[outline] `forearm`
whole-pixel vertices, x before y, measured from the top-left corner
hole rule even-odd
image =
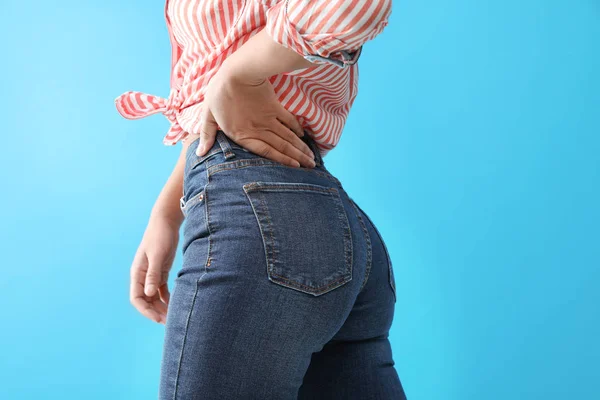
[[[262,81],[265,78],[282,73],[317,66],[318,64],[311,63],[302,56],[294,51],[281,45],[273,40],[267,33],[266,29],[263,28],[246,42],[235,52],[226,59],[221,68],[229,69],[234,75],[250,80]]]
[[[190,143],[192,139],[181,141],[182,145],[180,154],[173,170],[167,181],[163,187],[152,209],[150,218],[167,218],[170,222],[176,226],[180,226],[183,222],[184,218],[179,205],[179,201],[183,192],[183,178],[185,163],[185,155]]]
[[[226,59],[223,66],[244,79],[259,82],[274,75],[329,63],[342,67],[350,66],[357,62],[363,44],[380,34],[387,25],[391,12],[392,0],[281,0],[268,10],[266,25]],[[306,13],[310,14],[309,18],[305,17]]]

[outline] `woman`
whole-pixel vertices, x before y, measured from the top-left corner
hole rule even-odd
[[[405,399],[403,389],[394,366],[388,335],[394,314],[395,286],[392,265],[385,244],[371,220],[343,189],[341,182],[324,167],[323,158],[336,144],[357,91],[358,61],[363,45],[382,31],[391,12],[391,0],[167,0],[165,12],[172,45],[171,92],[167,99],[138,92],[126,92],[115,100],[121,115],[133,119],[161,112],[173,123],[162,143],[170,145],[182,142],[180,158],[158,198],[131,268],[131,302],[143,315],[166,325],[159,399]],[[176,278],[173,293],[169,293],[167,282],[179,239],[178,233],[183,220],[183,265]]]

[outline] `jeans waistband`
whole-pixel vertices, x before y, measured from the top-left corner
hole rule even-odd
[[[223,152],[225,159],[232,159],[235,155],[232,150],[232,148],[236,148],[249,151],[229,138],[222,130],[217,130],[216,139],[212,149],[211,149],[202,157],[197,161],[201,161],[205,158],[207,158],[216,152]],[[317,167],[324,167],[324,162],[318,147],[315,141],[306,130],[304,136],[300,138],[303,142],[307,144],[314,154],[314,159]],[[189,153],[196,150],[196,145],[190,147]],[[194,142],[200,140],[197,137]]]
[[[230,139],[226,135],[222,130],[217,130],[217,140],[226,158],[230,158],[229,154],[231,146],[235,147],[244,148],[237,144]],[[324,162],[320,153],[317,145],[315,141],[311,136],[308,131],[304,131],[304,136],[300,138],[304,142],[309,146],[315,156],[314,159],[317,166],[324,166]]]
[[[231,139],[221,130],[217,130],[216,137],[212,146],[204,155],[199,157],[195,153],[198,145],[200,141],[200,137],[195,138],[189,145],[186,155],[184,174],[186,177],[190,170],[195,169],[198,165],[202,165],[210,174],[227,167],[229,160],[233,166],[236,162],[236,157],[238,165],[245,165],[276,164],[277,162],[258,155],[243,147]],[[320,175],[334,182],[342,189],[342,183],[324,166],[322,156],[316,143],[306,130],[305,135],[301,138],[309,147],[313,152],[316,166],[312,168],[300,168],[304,171]],[[250,157],[245,156],[243,153],[254,154]],[[219,157],[215,157],[216,154],[223,154]]]

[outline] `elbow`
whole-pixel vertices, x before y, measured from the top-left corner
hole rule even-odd
[[[336,50],[344,50],[353,51],[359,48],[368,41],[371,40],[380,34],[388,24],[392,9],[392,0],[341,0],[336,6],[346,9],[353,9],[360,8],[351,21],[347,21],[342,17],[339,23],[332,32],[329,32],[329,41],[336,40],[337,42]]]
[[[392,8],[392,0],[301,0],[297,1],[287,0],[278,3],[267,12],[268,20],[267,27],[271,29],[273,37],[287,38],[288,47],[292,47],[299,53],[315,59],[310,61],[327,58],[336,63],[345,65],[355,63],[359,56],[362,45],[377,36],[387,26]],[[285,31],[286,35],[278,35],[278,30]]]
[[[356,23],[349,27],[348,36],[359,36],[371,39],[378,35],[388,23],[389,18],[392,10],[392,0],[363,0],[359,2],[354,1],[353,7],[362,7],[361,12],[356,18]]]

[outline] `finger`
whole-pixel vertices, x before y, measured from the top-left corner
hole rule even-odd
[[[166,320],[167,312],[167,305],[159,298],[157,293],[157,297],[151,302],[151,305],[154,311],[155,312],[160,316],[160,320],[157,322],[161,322],[165,320]]]
[[[155,296],[155,299],[151,300],[144,294],[144,285],[139,282],[132,282],[132,293],[133,293],[131,301],[132,305],[144,316],[158,323],[166,319],[167,308],[166,305]]]
[[[143,297],[139,297],[141,298],[136,299],[136,304],[134,304],[136,309],[145,317],[152,320],[152,321],[160,323],[164,319],[161,313],[157,311],[155,307]]]
[[[140,297],[145,296],[143,292],[146,273],[148,266],[148,261],[145,252],[137,252],[130,270],[130,300],[133,304],[134,299]]]
[[[208,149],[212,148],[215,139],[218,126],[211,113],[208,111],[203,119],[200,130],[200,142],[196,150],[196,156],[203,156]]]
[[[168,306],[170,299],[170,293],[169,291],[167,282],[164,283],[164,284],[159,287],[159,291],[160,299]]]
[[[280,152],[300,162],[302,166],[313,168],[315,165],[313,153],[304,142],[296,136],[288,128],[276,121],[271,129],[277,134],[265,136],[264,140],[268,142]],[[297,147],[298,146],[297,141],[301,143],[302,150]],[[308,154],[303,151],[306,147]]]
[[[131,269],[130,290],[130,302],[141,314],[156,322],[160,322],[162,317],[146,299],[144,292],[144,285],[146,273],[148,265],[148,261],[145,253],[141,252],[135,255],[136,256]]]
[[[165,319],[164,314],[158,311],[153,303],[149,302],[143,297],[137,298],[134,305],[137,310],[143,315],[148,318],[158,323],[161,323]]]
[[[290,129],[299,137],[304,136],[304,129],[295,116],[295,115],[290,112],[282,105],[279,113],[277,117],[280,121]]]
[[[282,153],[265,141],[257,139],[247,138],[242,138],[238,139],[239,145],[241,145],[250,151],[261,156],[278,162],[282,164],[294,167],[300,167],[300,164],[297,160]],[[272,132],[265,131],[263,136],[279,136]]]
[[[309,160],[313,160],[315,156],[310,148],[303,140],[298,137],[286,126],[277,121],[272,125],[273,129],[272,130],[285,140],[291,143],[295,147],[301,151],[307,156]],[[281,151],[283,149],[278,149]]]
[[[294,144],[294,146],[306,153],[310,158],[314,158],[314,154],[305,142],[301,138],[306,134],[294,115],[290,113],[284,108],[283,109],[282,114],[277,116],[277,119],[280,123],[287,130],[279,130],[276,132],[285,139],[289,141]],[[294,130],[298,130],[298,128],[303,135],[298,135],[298,133]],[[299,125],[294,128],[289,126],[297,124]],[[287,123],[283,120],[288,117],[288,121]],[[297,135],[291,134],[293,133]]]
[[[148,268],[145,279],[144,290],[144,294],[148,297],[152,297],[157,294],[158,288],[161,284],[161,277],[162,263],[160,260],[160,256],[154,255],[149,255],[148,258],[149,263]]]

